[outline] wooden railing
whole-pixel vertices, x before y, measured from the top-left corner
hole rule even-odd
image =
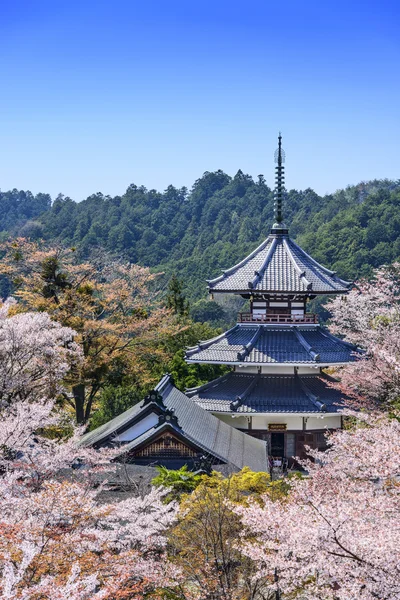
[[[238,318],[238,323],[278,323],[282,324],[287,323],[318,323],[318,315],[310,313],[306,313],[302,315],[280,314],[275,314],[255,315],[249,312],[250,313],[239,313]]]

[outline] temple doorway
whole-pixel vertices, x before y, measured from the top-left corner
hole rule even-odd
[[[271,455],[274,457],[284,457],[285,451],[285,438],[284,433],[273,432],[271,435]]]

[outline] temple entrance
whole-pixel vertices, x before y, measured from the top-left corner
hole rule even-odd
[[[284,457],[285,451],[285,437],[284,433],[273,432],[271,435],[271,455],[274,457]]]

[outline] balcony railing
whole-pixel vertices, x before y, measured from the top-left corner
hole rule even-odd
[[[238,318],[238,323],[276,323],[280,324],[295,323],[310,323],[314,324],[318,323],[318,315],[310,313],[306,313],[301,315],[281,314],[269,314],[259,315],[255,314],[248,312],[250,313],[239,313]]]

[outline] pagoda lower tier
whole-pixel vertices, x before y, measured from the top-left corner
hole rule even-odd
[[[326,445],[325,433],[342,427],[341,411],[345,400],[342,393],[333,386],[335,379],[322,372],[315,373],[315,369],[302,367],[303,374],[298,374],[298,369],[285,369],[286,373],[275,373],[271,374],[251,373],[252,369],[241,368],[199,387],[187,390],[186,394],[194,403],[233,427],[267,442],[269,454],[275,457],[285,457],[291,465],[294,456],[305,457],[305,445],[315,448],[324,449]]]
[[[327,330],[317,324],[278,325],[244,324],[239,323],[232,328],[219,336],[209,340],[200,342],[197,346],[187,349],[185,362],[192,363],[221,364],[246,367],[254,366],[309,365],[318,367],[343,365],[356,360],[359,355],[359,351],[355,346],[335,337]]]

